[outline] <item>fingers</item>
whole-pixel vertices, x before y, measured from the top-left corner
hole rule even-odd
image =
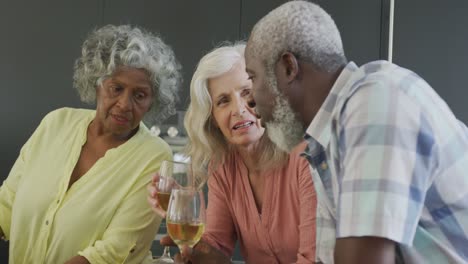
[[[190,257],[191,256],[193,251],[191,250],[193,249],[185,245],[183,245],[180,249],[180,254],[181,252],[182,256],[186,257]]]
[[[157,214],[163,218],[167,217],[166,216],[166,213],[160,206],[158,202],[157,198],[154,198],[150,196],[147,196],[147,200],[150,205],[152,210]]]
[[[174,259],[175,263],[192,263],[192,249],[185,245],[180,248],[181,253],[177,254]]]
[[[147,187],[148,194],[152,197],[156,197],[157,192],[158,190],[156,186],[157,186],[156,183],[151,182],[151,183],[148,184]]]
[[[177,246],[174,242],[169,235],[167,235],[163,237],[160,240],[160,244],[164,246],[175,246],[173,247]]]
[[[187,262],[184,262],[183,258],[179,253],[175,255],[174,259],[174,263],[177,264],[183,264]]]
[[[147,192],[148,190],[147,200],[151,207],[153,211],[163,218],[166,217],[166,212],[160,207],[159,202],[157,196],[157,189],[155,185],[155,183],[151,182],[151,183],[147,185]]]
[[[160,173],[154,173],[152,176],[152,183],[157,183],[158,182],[160,177],[159,174]]]
[[[185,245],[183,245],[180,249],[182,257],[184,258],[182,259],[191,259],[193,251],[193,249]]]
[[[214,263],[218,264],[223,263],[231,263],[229,258],[219,251],[210,245],[201,241],[196,245],[193,249],[185,245],[179,247],[180,251],[180,255],[177,257],[178,263]]]

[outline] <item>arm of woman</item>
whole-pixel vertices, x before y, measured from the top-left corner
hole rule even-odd
[[[235,231],[234,222],[228,206],[227,189],[222,187],[225,186],[225,175],[220,175],[215,172],[209,177],[208,184],[208,206],[206,214],[206,226],[204,234],[199,243],[192,249],[185,247],[182,251],[182,256],[176,254],[175,260],[182,262],[195,264],[202,263],[206,264],[213,263],[219,264],[226,263],[231,263],[230,258],[232,255],[237,237]]]
[[[85,257],[81,256],[76,256],[72,258],[66,262],[64,263],[67,264],[90,264],[90,263]]]
[[[146,187],[148,183],[150,172],[158,169],[152,168],[145,171],[140,178],[134,185],[132,189],[121,202],[100,240],[95,241],[93,245],[79,252],[78,255],[84,257],[91,263],[141,263],[149,254],[150,248],[162,219],[154,213],[146,201],[147,192]]]
[[[303,158],[299,158],[299,166],[298,185],[300,209],[300,221],[299,228],[300,232],[299,243],[299,247],[297,255],[297,263],[311,263],[315,261],[316,243],[316,215],[317,201],[316,192],[313,184],[311,172],[307,161]]]
[[[17,189],[22,176],[25,162],[26,158],[24,153],[27,152],[28,144],[26,144],[22,149],[19,156],[16,161],[9,174],[7,178],[0,187],[0,236],[6,240],[8,240],[10,236],[10,232],[12,212],[12,207],[15,200],[16,194]]]
[[[206,216],[206,228],[202,240],[207,244],[222,252],[228,261],[230,256],[232,256],[237,238],[233,218],[229,209],[228,188],[222,188],[226,186],[225,179],[226,175],[221,175],[215,172],[209,177],[208,184],[208,206]]]
[[[24,173],[25,168],[29,155],[30,149],[39,141],[41,136],[44,132],[44,125],[46,118],[44,118],[41,123],[38,127],[33,134],[23,146],[18,157],[13,166],[7,178],[0,187],[0,237],[6,240],[8,240],[10,236],[10,232],[12,211],[12,207],[15,200],[17,190]]]

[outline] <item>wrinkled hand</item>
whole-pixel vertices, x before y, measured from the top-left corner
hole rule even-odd
[[[174,259],[176,264],[183,263],[188,263],[197,264],[201,263],[206,264],[218,264],[231,263],[230,259],[225,255],[218,250],[207,243],[200,241],[193,249],[187,246],[181,246],[181,253],[176,255]]]
[[[159,184],[160,177],[158,173],[155,173],[152,177],[152,179],[150,183],[149,183],[147,187],[148,193],[147,199],[153,211],[159,215],[160,216],[164,218],[166,217],[166,212],[162,208],[159,203],[159,201],[157,197],[157,192],[159,191],[158,186],[158,182]]]

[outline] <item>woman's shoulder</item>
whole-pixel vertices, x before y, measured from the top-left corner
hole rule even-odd
[[[128,159],[132,159],[132,165],[135,169],[136,175],[139,180],[146,181],[149,173],[153,173],[158,170],[160,165],[163,160],[172,160],[173,158],[172,152],[170,146],[160,138],[140,130],[145,129],[145,127],[140,126],[138,133],[124,144],[129,144],[118,150],[120,151],[123,160]]]
[[[57,118],[64,117],[77,116],[75,117],[84,116],[88,116],[91,114],[95,113],[95,110],[87,109],[75,108],[67,107],[63,107],[50,111],[46,116],[46,118]]]
[[[47,131],[47,133],[51,132],[62,133],[66,131],[76,131],[81,125],[85,125],[85,120],[91,121],[95,114],[94,110],[85,109],[65,108],[59,108],[48,113],[44,116],[39,125],[37,131]]]
[[[306,141],[302,141],[302,142],[292,149],[290,153],[289,154],[289,166],[294,166],[298,164],[306,164],[307,162],[307,160],[303,157],[301,155],[304,151],[307,145],[307,143]]]
[[[211,178],[228,183],[228,182],[232,182],[235,177],[236,173],[238,172],[241,160],[239,154],[232,152],[226,155],[222,161],[216,164],[214,162],[210,162],[209,167],[209,174]]]
[[[63,108],[56,109],[46,114],[42,122],[51,123],[55,123],[66,124],[75,122],[79,122],[85,118],[91,118],[94,116],[95,112],[94,110],[86,109],[82,109],[65,107]]]
[[[290,152],[288,157],[289,159],[283,168],[282,173],[289,175],[285,177],[292,177],[293,174],[295,179],[299,182],[302,177],[310,177],[311,173],[307,159],[301,155],[304,151],[307,145],[305,141],[298,145]]]
[[[172,151],[168,143],[158,136],[152,135],[148,128],[143,124],[141,124],[137,135],[138,138],[133,143],[138,146],[139,151],[144,155],[161,156],[168,156],[172,157]]]

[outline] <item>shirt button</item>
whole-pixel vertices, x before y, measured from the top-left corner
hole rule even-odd
[[[328,169],[328,165],[324,160],[320,165],[321,169],[323,170],[327,170]]]
[[[57,201],[57,205],[60,201],[60,200],[59,198]]]
[[[49,221],[47,219],[45,223],[47,226],[49,223]]]

